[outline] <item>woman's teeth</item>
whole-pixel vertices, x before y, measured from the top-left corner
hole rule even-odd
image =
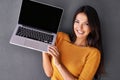
[[[81,31],[77,30],[77,31],[79,34],[83,34],[85,32]]]

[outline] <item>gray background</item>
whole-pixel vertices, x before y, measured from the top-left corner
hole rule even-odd
[[[43,71],[42,64],[42,60],[41,53],[37,51],[32,50],[10,44],[9,43],[10,38],[13,32],[18,20],[20,8],[22,1],[23,0],[0,0],[0,80],[48,80],[48,79],[44,73]],[[68,33],[72,32],[71,31],[72,17],[75,10],[80,6],[86,4],[88,4],[94,7],[97,11],[100,18],[101,23],[102,27],[103,45],[105,56],[105,67],[107,74],[108,75],[103,76],[103,80],[120,80],[120,75],[119,77],[120,69],[120,62],[119,64],[120,58],[119,59],[120,55],[120,24],[120,0],[39,0],[37,1],[48,3],[52,5],[58,6],[64,8],[64,12],[62,22],[61,20],[60,29],[58,30]]]

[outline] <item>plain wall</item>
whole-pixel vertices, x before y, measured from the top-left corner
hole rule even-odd
[[[0,80],[49,80],[44,73],[42,66],[42,61],[41,52],[13,45],[9,43],[10,38],[16,26],[18,20],[20,8],[21,6],[22,0],[0,0]],[[71,33],[72,25],[71,27],[72,22],[72,18],[73,14],[78,7],[87,4],[92,6],[97,10],[101,23],[101,27],[104,53],[105,53],[105,67],[107,74],[108,75],[103,76],[103,80],[119,80],[120,78],[119,74],[120,72],[120,62],[119,64],[120,58],[119,59],[120,55],[120,25],[119,27],[120,19],[120,11],[119,6],[120,0],[36,0],[38,1],[47,3],[53,5],[61,7],[65,10],[64,11],[63,17],[61,22],[59,31],[62,31],[67,33]]]

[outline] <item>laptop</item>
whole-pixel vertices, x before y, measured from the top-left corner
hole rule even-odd
[[[11,37],[10,42],[12,44],[20,46],[27,48],[32,49],[39,51],[47,51],[48,47],[48,45],[54,45],[56,39],[56,35],[59,27],[63,12],[63,9],[62,8],[47,4],[38,2],[34,0],[35,1],[31,0],[23,0],[21,7],[20,13],[19,16],[18,22],[14,31]]]

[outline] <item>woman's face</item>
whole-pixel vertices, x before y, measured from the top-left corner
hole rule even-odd
[[[74,31],[76,35],[77,38],[82,39],[86,39],[91,30],[90,29],[87,16],[85,15],[87,14],[81,13],[77,14],[77,15],[74,22]]]

